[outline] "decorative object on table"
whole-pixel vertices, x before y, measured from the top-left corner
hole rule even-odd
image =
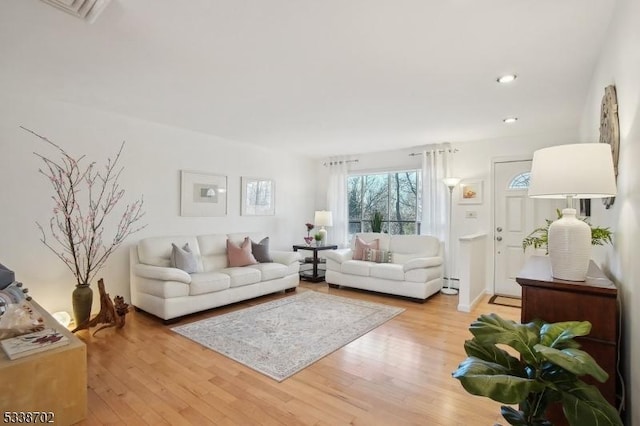
[[[551,262],[552,272],[555,278],[572,281],[585,281],[591,250],[591,231],[588,224],[576,218],[576,210],[573,205],[574,199],[612,197],[616,195],[616,187],[612,156],[608,145],[596,143],[586,143],[555,146],[534,151],[528,195],[533,198],[567,198],[567,207],[562,212],[562,217],[551,224],[548,231],[548,250]]]
[[[332,215],[332,211],[321,210],[323,211],[315,211],[315,215],[314,220],[315,226],[320,226],[320,230],[317,232],[321,234],[321,242],[326,245],[327,241],[327,232],[324,226],[333,226]],[[316,241],[318,240],[316,233]]]
[[[379,233],[383,232],[382,231],[382,227],[384,218],[383,214],[379,211],[375,211],[372,216],[371,221],[370,220],[372,232]]]
[[[10,304],[16,304],[25,299],[29,301],[31,300],[31,297],[27,295],[28,289],[23,287],[23,283],[15,281],[0,291],[0,316],[4,311],[4,307]]]
[[[522,241],[523,251],[532,246],[535,249],[544,248],[548,255],[548,231],[550,226],[553,222],[553,220],[545,219],[546,225],[535,229]],[[591,245],[599,245],[612,244],[612,233],[609,228],[594,227],[588,222],[586,218],[581,218],[581,220],[589,225],[591,232]],[[556,209],[557,219],[562,218],[562,212]]]
[[[0,346],[11,361],[61,346],[69,345],[69,339],[58,331],[52,328],[46,328],[46,329],[3,340],[0,340]]]
[[[44,320],[34,309],[30,301],[24,300],[17,303],[13,303],[6,306],[4,314],[0,318],[0,339],[3,339],[41,330],[44,328]]]
[[[466,180],[460,183],[460,191],[459,204],[483,204],[483,180]]]
[[[458,294],[458,290],[451,287],[451,283],[453,263],[452,227],[452,206],[453,190],[459,183],[461,179],[456,177],[447,177],[442,180],[449,190],[449,197],[448,210],[449,214],[448,221],[447,245],[446,250],[447,287],[441,288],[441,293],[448,295],[454,295]]]
[[[115,228],[113,236],[109,236],[105,230],[119,202],[123,199],[125,192],[119,185],[118,180],[123,170],[118,164],[124,147],[123,141],[114,159],[108,158],[106,163],[100,170],[94,161],[85,165],[86,160],[85,156],[73,157],[58,145],[34,132],[21,127],[55,149],[61,158],[55,161],[39,153],[34,154],[42,160],[44,167],[38,171],[50,181],[54,192],[52,197],[55,203],[52,217],[49,222],[49,233],[55,242],[50,242],[42,226],[37,223],[41,233],[41,240],[72,272],[76,280],[76,287],[72,294],[72,301],[76,326],[81,325],[89,320],[93,296],[90,283],[109,258],[128,236],[140,230],[147,225],[137,225],[144,215],[142,198],[126,205],[119,219],[113,221],[111,225]]]
[[[315,238],[310,235],[311,230],[313,230],[315,226],[311,223],[305,223],[305,224],[307,231],[307,235],[308,236],[304,237],[304,240],[308,246],[310,246],[312,242],[314,239]]]
[[[325,235],[320,232],[318,232],[314,234],[314,238],[317,246],[321,246],[323,244],[323,240],[325,236]]]
[[[15,273],[0,263],[0,290],[4,289],[15,281]]]
[[[93,333],[94,336],[100,331],[106,328],[113,327],[122,328],[125,324],[125,316],[128,312],[128,305],[121,296],[116,296],[113,303],[108,293],[106,293],[103,279],[98,279],[98,286],[100,297],[100,310],[98,314],[89,321],[76,326],[72,333],[84,329],[88,329],[99,324],[104,324]]]
[[[617,180],[619,157],[619,147],[620,137],[619,130],[618,107],[616,89],[614,85],[610,85],[605,88],[605,93],[602,99],[601,106],[600,137],[598,141],[609,145],[611,150],[615,176]],[[602,202],[608,210],[614,203],[615,197],[603,197]]]
[[[540,321],[524,324],[504,320],[496,314],[480,315],[468,328],[474,337],[463,345],[468,356],[453,373],[453,377],[459,380],[466,391],[474,395],[483,396],[504,404],[519,404],[520,411],[508,406],[501,406],[501,413],[510,425],[537,426],[552,425],[546,418],[545,412],[550,403],[561,402],[564,414],[571,425],[623,425],[618,413],[604,398],[596,387],[583,382],[579,377],[587,374],[603,383],[609,376],[587,352],[578,349],[580,345],[573,338],[589,335],[592,323],[574,321],[551,323]],[[515,357],[496,345],[506,345],[516,350],[521,356]]]
[[[282,381],[319,360],[378,327],[404,311],[404,309],[386,305],[335,296],[313,291],[304,291],[298,294],[192,323],[172,328],[173,331],[261,373],[277,381]]]
[[[275,183],[272,179],[261,178],[241,177],[241,184],[242,189],[241,200],[241,214],[244,216],[271,215],[275,215]]]
[[[192,217],[218,217],[227,215],[227,177],[204,172],[181,170],[181,196],[180,215]]]

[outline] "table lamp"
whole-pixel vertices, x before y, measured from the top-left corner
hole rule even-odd
[[[591,228],[587,223],[576,218],[576,210],[573,205],[573,199],[583,199],[611,197],[616,195],[616,187],[612,156],[609,144],[597,143],[586,143],[555,146],[534,151],[528,195],[533,198],[566,198],[568,207],[562,210],[562,217],[551,224],[548,233],[548,248],[553,278],[571,281],[585,281],[591,254]]]
[[[318,232],[322,235],[322,245],[326,244],[327,238],[327,232],[324,226],[332,226],[332,211],[321,210],[323,211],[315,211],[314,224],[321,227]]]

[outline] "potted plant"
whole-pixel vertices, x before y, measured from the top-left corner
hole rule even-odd
[[[117,183],[123,169],[118,164],[124,145],[124,141],[113,160],[109,158],[104,166],[99,169],[95,162],[86,163],[85,156],[73,157],[62,148],[46,138],[28,129],[23,128],[51,146],[61,158],[54,159],[35,152],[45,166],[38,171],[47,178],[53,190],[54,205],[47,232],[37,221],[36,223],[41,233],[41,242],[55,254],[75,276],[76,287],[72,294],[72,301],[76,328],[89,321],[93,296],[90,284],[109,258],[128,236],[145,227],[138,223],[144,215],[142,198],[126,205],[119,216],[111,219],[125,192]],[[113,229],[111,236],[107,229]]]
[[[506,406],[501,406],[501,413],[509,424],[521,426],[551,426],[544,413],[551,402],[561,402],[564,414],[571,425],[623,425],[619,414],[604,398],[596,387],[583,382],[578,377],[588,374],[603,383],[609,376],[589,354],[579,349],[579,345],[573,338],[588,335],[591,330],[591,323],[574,321],[555,323],[536,321],[524,325],[503,319],[496,314],[480,315],[468,328],[474,337],[463,345],[468,356],[453,373],[453,377],[459,380],[466,391],[474,395],[484,396],[505,404],[519,404],[519,410]],[[514,349],[521,355],[518,359],[496,345],[506,345]]]
[[[522,242],[523,251],[524,250],[531,246],[535,249],[544,248],[548,255],[548,233],[549,227],[553,222],[553,220],[545,219],[545,226],[534,229]],[[590,226],[591,230],[592,245],[603,245],[612,243],[612,233],[609,228],[594,227],[583,217],[582,220]],[[557,219],[562,218],[562,212],[558,209],[556,209]]]
[[[371,223],[372,232],[374,232],[378,233],[382,232],[383,218],[384,220],[383,214],[379,211],[375,211],[372,216],[370,223]]]
[[[316,242],[316,244],[318,247],[321,243],[323,239],[323,234],[319,232],[314,234],[314,238]]]

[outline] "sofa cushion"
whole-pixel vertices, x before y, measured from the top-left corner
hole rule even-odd
[[[261,281],[261,271],[253,267],[230,267],[220,270],[219,272],[229,275],[230,279],[230,287],[239,287],[256,283]]]
[[[283,264],[275,263],[257,263],[259,264],[250,265],[249,268],[254,268],[259,270],[261,274],[261,281],[266,281],[284,277],[286,276],[289,268]]]
[[[379,239],[375,239],[371,242],[367,242],[361,239],[360,237],[356,236],[355,239],[355,248],[353,252],[352,260],[365,260],[365,251],[368,249],[372,249],[379,250]]]
[[[264,237],[261,241],[257,243],[251,240],[251,250],[254,257],[259,263],[265,263],[274,262],[269,252],[269,237]]]
[[[373,277],[391,280],[398,281],[403,281],[405,278],[405,274],[402,265],[386,263],[382,263],[378,264],[372,264],[370,270],[370,276]]]
[[[357,275],[364,276],[369,276],[369,272],[370,268],[373,264],[372,263],[360,260],[351,260],[341,263],[341,272],[347,274]]]
[[[366,232],[362,233],[357,233],[355,236],[366,242],[370,242],[376,239],[380,240],[379,241],[379,245],[378,249],[383,250],[390,250],[390,235],[386,233],[381,233]],[[356,237],[352,238],[350,248],[355,251],[355,238]]]
[[[190,284],[186,284],[181,282],[171,281],[166,281],[158,282],[157,280],[144,278],[139,278],[137,285],[137,291],[141,293],[152,295],[162,299],[166,299],[180,297],[184,297],[189,295],[189,288]]]
[[[227,289],[229,288],[231,279],[229,275],[218,272],[202,272],[202,273],[191,274],[192,280],[190,285],[189,294],[192,295],[196,295],[210,293]]]
[[[437,257],[423,258],[415,258],[410,260],[403,264],[403,269],[404,267],[405,272],[410,270],[424,268],[428,268],[436,266],[442,265],[443,261],[442,257],[436,256]]]
[[[365,260],[370,262],[381,263],[392,263],[392,253],[388,251],[382,250],[369,249],[365,249]]]
[[[195,257],[190,248],[188,243],[185,243],[182,248],[178,247],[175,243],[172,243],[172,249],[170,259],[170,265],[171,267],[180,269],[190,274],[197,272],[197,261]]]
[[[230,240],[227,240],[227,247],[228,267],[241,267],[249,265],[258,263],[254,256],[252,255],[251,250],[251,242],[249,238],[250,237],[246,237],[240,247]]]
[[[200,250],[203,269],[203,271],[208,272],[219,270],[228,267],[227,250],[227,234],[208,234],[206,235],[198,236],[197,238]]]
[[[170,267],[170,260],[172,248],[172,242],[181,247],[187,242],[190,248],[197,260],[200,256],[198,241],[195,237],[176,236],[174,237],[153,237],[145,238],[139,241],[137,249],[140,262],[149,265],[165,267]]]

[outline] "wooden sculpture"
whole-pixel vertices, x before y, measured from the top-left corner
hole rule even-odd
[[[116,296],[113,303],[108,293],[106,293],[103,279],[98,280],[98,286],[100,297],[100,311],[95,317],[88,321],[77,326],[72,332],[75,332],[84,329],[88,329],[99,324],[104,324],[93,333],[94,336],[101,330],[112,327],[122,328],[125,324],[125,317],[128,312],[128,305],[121,296]]]

